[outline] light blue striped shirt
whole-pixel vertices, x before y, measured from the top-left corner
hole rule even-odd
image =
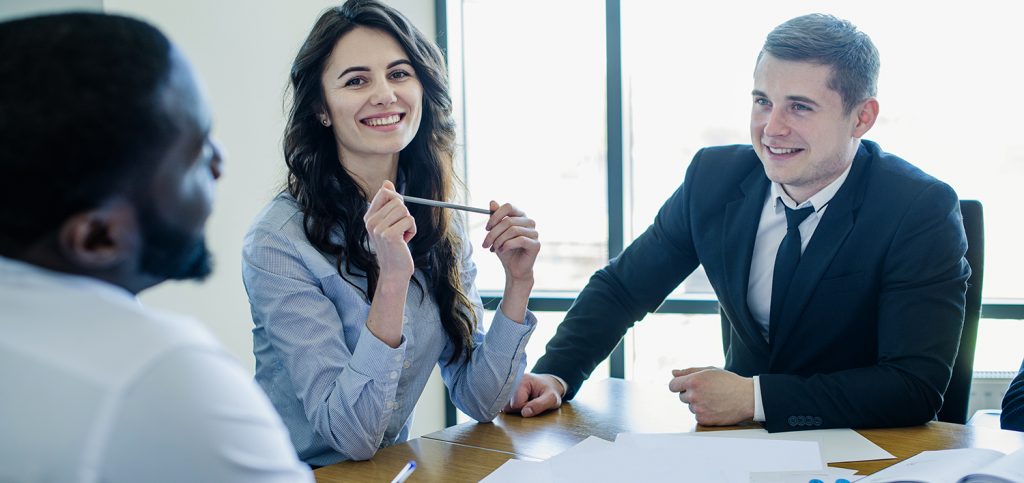
[[[319,252],[305,237],[302,214],[294,198],[285,193],[277,196],[259,216],[245,238],[242,270],[255,326],[253,332],[257,382],[263,387],[290,431],[293,444],[304,462],[320,466],[351,459],[362,460],[372,457],[377,449],[407,440],[413,409],[436,363],[457,407],[478,421],[490,421],[510,399],[512,389],[526,368],[524,349],[537,321],[528,311],[525,324],[516,323],[497,311],[486,335],[480,328],[474,333],[475,349],[470,360],[449,364],[452,347],[442,327],[438,307],[430,295],[424,297],[416,283],[410,283],[403,319],[403,340],[397,348],[389,347],[365,328],[370,306],[365,297],[366,278],[347,274],[343,280],[336,267],[336,257]],[[482,320],[482,305],[474,284],[476,268],[470,257],[472,246],[463,233],[462,284],[475,307],[478,320]],[[421,287],[428,287],[424,274],[419,269],[413,274]],[[340,230],[335,231],[335,240],[340,240]]]

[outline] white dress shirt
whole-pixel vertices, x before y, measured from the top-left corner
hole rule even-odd
[[[754,246],[749,277],[747,303],[752,316],[760,325],[761,333],[765,340],[769,339],[769,321],[775,260],[780,245],[787,232],[787,222],[785,208],[798,209],[813,207],[815,212],[809,215],[798,227],[801,238],[801,254],[807,246],[827,208],[828,204],[846,180],[852,166],[852,162],[838,178],[802,203],[798,204],[786,193],[781,184],[773,182],[764,203]],[[765,421],[758,375],[754,376],[755,412],[754,421]]]
[[[191,319],[157,312],[143,307],[132,294],[119,287],[94,279],[50,271],[0,256],[0,416],[0,481],[41,482],[181,482],[312,482],[310,470],[298,460],[282,422],[251,378],[200,323]]]

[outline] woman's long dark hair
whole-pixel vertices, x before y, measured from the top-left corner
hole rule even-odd
[[[366,248],[368,238],[363,219],[368,197],[340,163],[333,132],[320,123],[319,114],[327,111],[320,79],[328,58],[339,38],[358,26],[384,31],[401,43],[424,90],[421,124],[415,137],[399,155],[399,170],[405,174],[407,195],[440,200],[451,200],[457,181],[453,166],[455,131],[446,71],[440,50],[397,11],[374,0],[350,0],[341,6],[329,9],[322,14],[297,54],[290,72],[292,103],[284,138],[284,155],[289,170],[287,189],[302,208],[306,237],[320,251],[337,256],[337,269],[342,276],[365,276],[367,280],[366,298],[371,303],[380,271],[376,259]],[[450,362],[471,354],[473,347],[472,335],[476,325],[476,313],[461,284],[462,241],[449,210],[413,205],[408,207],[417,224],[417,234],[409,244],[414,264],[426,274],[428,287],[439,308],[441,323],[454,348]],[[332,241],[332,232],[338,226],[343,231],[344,241]]]

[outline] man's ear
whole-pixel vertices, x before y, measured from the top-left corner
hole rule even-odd
[[[860,138],[869,131],[877,119],[879,112],[879,105],[877,99],[871,97],[861,103],[861,105],[855,108],[856,112],[856,122],[853,135],[854,138]]]
[[[58,234],[58,244],[63,256],[70,262],[84,270],[93,271],[104,271],[113,269],[129,261],[134,261],[141,244],[141,237],[134,206],[126,200],[118,198],[109,201],[94,209],[73,215],[64,222]]]

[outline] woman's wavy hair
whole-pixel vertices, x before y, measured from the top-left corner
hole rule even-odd
[[[285,160],[289,170],[286,189],[297,201],[303,213],[306,237],[319,251],[336,256],[339,274],[367,278],[366,299],[371,303],[380,271],[375,256],[368,251],[368,238],[363,219],[370,193],[365,193],[341,164],[332,129],[322,126],[319,115],[327,109],[321,84],[321,76],[331,53],[339,39],[356,27],[364,27],[386,32],[403,47],[424,90],[421,124],[415,137],[399,154],[399,168],[406,180],[405,194],[439,200],[451,200],[458,180],[453,167],[455,129],[444,61],[440,50],[396,10],[375,0],[349,0],[341,6],[328,9],[320,17],[298,52],[291,69],[291,105],[283,143]],[[476,313],[461,283],[462,241],[450,211],[412,204],[409,209],[417,224],[417,234],[409,244],[414,264],[426,274],[427,288],[413,278],[423,297],[430,290],[439,308],[441,323],[454,348],[450,363],[469,356],[473,349],[473,333],[477,324]],[[342,230],[343,241],[331,236],[337,226]]]

